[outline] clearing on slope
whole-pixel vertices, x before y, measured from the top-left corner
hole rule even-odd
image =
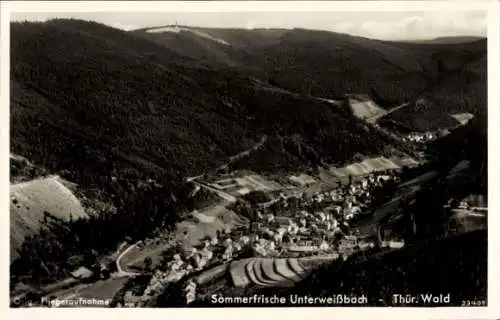
[[[387,113],[387,110],[379,106],[372,100],[368,98],[364,99],[360,97],[349,97],[348,99],[350,107],[352,111],[354,116],[358,118],[363,120],[375,117],[379,117]]]
[[[86,218],[88,216],[80,202],[72,192],[61,182],[60,178],[56,176],[49,177],[11,185],[10,190],[10,216],[11,222],[10,226],[11,244],[11,259],[17,258],[17,250],[21,247],[25,237],[33,235],[40,230],[43,225],[44,215],[49,214],[59,219],[67,221],[71,219]]]
[[[452,114],[451,117],[452,117],[456,120],[462,125],[464,125],[468,123],[473,117],[474,119],[474,115],[470,113],[460,113],[456,114]]]

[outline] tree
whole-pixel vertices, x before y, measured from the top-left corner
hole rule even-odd
[[[97,255],[98,255],[95,249],[89,249],[91,250],[87,250],[84,254],[84,264],[88,266],[89,265],[95,265],[97,262]]]
[[[152,261],[151,257],[146,257],[144,260],[144,268],[149,271],[151,270],[152,262]]]

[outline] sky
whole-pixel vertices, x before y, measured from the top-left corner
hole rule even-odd
[[[99,22],[118,28],[126,30],[175,24],[191,26],[231,28],[302,28],[333,31],[371,38],[387,40],[400,40],[429,39],[446,36],[486,36],[487,19],[485,11],[462,11],[449,12],[437,11],[399,11],[373,12],[351,11],[309,12],[154,12],[150,13],[112,12],[79,12],[75,13],[17,12],[11,14],[11,20],[15,21],[26,20],[42,21],[48,19],[70,17]]]

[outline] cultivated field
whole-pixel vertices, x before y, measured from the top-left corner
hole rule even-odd
[[[235,196],[239,196],[243,193],[248,193],[254,191],[273,191],[278,190],[284,188],[279,184],[270,180],[268,180],[261,176],[256,174],[250,174],[236,177],[226,178],[211,182],[210,185],[215,188],[223,191]]]
[[[401,167],[389,159],[383,157],[379,157],[375,158],[367,159],[361,162],[355,163],[347,166],[343,168],[333,168],[329,171],[335,176],[339,178],[343,178],[349,176],[355,176],[366,175],[372,172],[382,171],[392,169],[398,169]]]

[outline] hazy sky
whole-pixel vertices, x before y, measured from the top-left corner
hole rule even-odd
[[[336,12],[217,12],[213,13],[201,12],[157,12],[153,13],[103,12],[54,13],[11,13],[11,19],[16,21],[23,20],[44,20],[57,17],[71,17],[100,22],[118,28],[127,30],[153,26],[158,26],[178,23],[182,25],[210,27],[264,28],[268,27],[291,28],[298,27],[303,28],[327,30],[380,39],[419,39],[461,35],[486,36],[487,19],[484,11],[444,11],[364,12]]]

